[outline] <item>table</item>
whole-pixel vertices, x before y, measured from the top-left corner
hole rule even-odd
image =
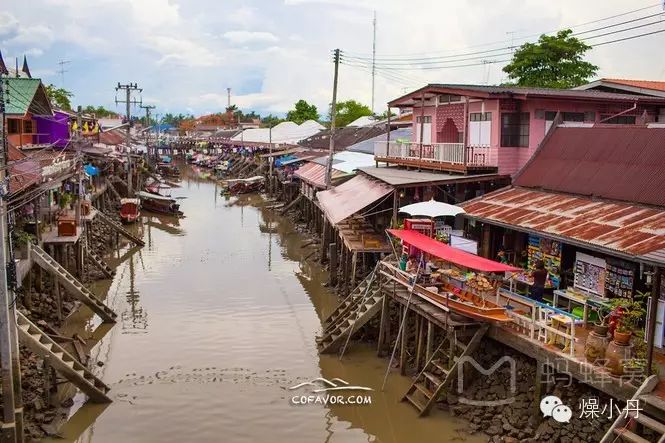
[[[600,298],[589,295],[577,294],[562,290],[555,290],[553,293],[553,306],[558,306],[559,298],[564,298],[568,300],[568,309],[570,312],[572,303],[576,303],[583,306],[583,318],[584,326],[587,327],[588,321],[589,307],[596,308],[609,308],[607,301]]]

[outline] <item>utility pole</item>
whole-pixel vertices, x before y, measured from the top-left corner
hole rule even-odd
[[[231,89],[229,86],[227,89],[227,109],[231,107]]]
[[[334,49],[334,72],[333,91],[331,107],[331,120],[329,148],[329,155],[326,172],[326,188],[331,189],[331,183],[332,167],[335,144],[334,141],[335,128],[336,110],[337,91],[338,79],[338,71],[340,59],[340,49]]]
[[[376,26],[377,22],[376,17],[376,10],[374,10],[373,25],[373,35],[372,58],[372,87],[371,106],[372,112],[374,112],[375,100],[375,87],[376,65]]]
[[[64,76],[65,72],[68,72],[68,70],[65,70],[64,67],[67,63],[68,64],[72,62],[68,60],[61,60],[57,62],[60,66],[59,70],[57,72],[61,74],[62,85],[63,89],[65,85],[65,78]]]
[[[150,124],[150,113],[151,109],[155,109],[155,105],[140,105],[140,109],[141,108],[145,109],[146,115],[146,126],[145,137],[146,149],[150,149],[148,148],[149,138],[149,132],[148,128]]]
[[[81,223],[81,206],[83,194],[82,183],[82,172],[83,168],[81,151],[82,137],[81,138],[82,130],[82,108],[80,104],[77,109],[77,124],[78,128],[75,136],[76,150],[76,162],[78,174],[78,201],[75,206],[75,217],[77,230]]]
[[[17,346],[14,342],[17,336],[13,294],[7,283],[7,204],[5,197],[8,193],[8,186],[5,180],[6,171],[5,169],[7,152],[5,102],[3,88],[0,83],[0,112],[2,116],[2,153],[0,153],[0,300],[0,361],[2,380],[3,406],[1,437],[3,442],[15,442],[22,443],[22,412],[20,394],[20,364]],[[0,82],[4,81],[0,76]]]
[[[132,184],[132,176],[133,172],[132,170],[131,147],[131,136],[130,132],[131,126],[131,115],[130,104],[141,105],[142,102],[131,99],[131,92],[134,91],[142,92],[142,89],[138,87],[136,83],[131,83],[124,85],[118,83],[115,91],[122,90],[126,92],[126,100],[116,100],[116,105],[119,103],[126,103],[126,116],[127,120],[126,137],[127,159],[127,168],[128,172],[127,176],[128,196],[132,197],[133,193]]]
[[[274,160],[272,156],[273,151],[272,136],[272,120],[269,124],[269,151],[270,155],[269,160],[269,195],[272,196],[273,190],[273,164]]]

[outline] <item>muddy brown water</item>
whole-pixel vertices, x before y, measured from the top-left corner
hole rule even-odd
[[[180,188],[171,191],[174,196],[187,197],[180,202],[187,217],[178,221],[144,214],[142,223],[133,228],[147,241],[144,249],[124,248],[108,260],[120,260],[114,280],[96,284],[96,293],[108,292],[108,302],[120,314],[118,323],[110,328],[103,326],[94,333],[100,340],[91,351],[96,373],[111,387],[111,405],[81,405],[83,398],[78,396],[69,421],[62,430],[62,438],[47,441],[93,443],[120,442],[393,442],[479,442],[485,439],[464,434],[465,424],[439,410],[421,420],[412,407],[398,401],[409,385],[409,379],[392,373],[383,392],[381,386],[388,360],[377,358],[373,348],[353,342],[342,362],[336,356],[318,355],[315,338],[325,317],[339,300],[321,285],[327,277],[319,266],[302,261],[311,251],[289,221],[260,206],[266,204],[260,196],[224,199],[214,183],[199,179],[189,168]],[[293,405],[290,400],[294,393],[311,395],[311,387],[292,391],[287,388],[318,378],[341,378],[354,385],[372,388],[370,405]],[[87,321],[86,328],[92,330],[98,325]],[[105,363],[99,368],[94,363],[95,359]],[[71,327],[80,326],[74,318]]]

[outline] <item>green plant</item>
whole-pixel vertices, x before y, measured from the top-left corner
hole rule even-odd
[[[68,207],[71,202],[73,197],[71,193],[66,192],[61,194],[59,202],[59,207],[62,209],[66,209],[64,208]]]
[[[628,299],[618,299],[612,300],[611,304],[613,311],[620,308],[623,310],[616,330],[621,333],[628,333],[635,332],[637,335],[639,324],[642,322],[646,315],[646,311],[644,307],[643,300],[648,297],[648,293],[637,291],[632,300]]]
[[[24,231],[17,231],[15,234],[18,243],[25,245],[32,242],[35,238],[33,235]]]

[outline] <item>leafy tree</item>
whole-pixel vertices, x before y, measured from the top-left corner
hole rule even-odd
[[[380,114],[374,114],[375,119],[380,120],[385,120],[389,117],[388,116],[389,111],[387,110]],[[391,119],[396,116],[398,115],[391,111],[390,110],[390,115]]]
[[[191,119],[195,118],[189,114],[185,115],[181,113],[176,115],[171,113],[166,113],[162,118],[162,123],[170,125],[174,127],[179,127],[181,122],[185,120]]]
[[[226,108],[226,112],[234,113],[239,110],[238,109],[236,105],[231,105]]]
[[[584,60],[583,56],[591,47],[570,34],[573,32],[569,29],[560,31],[554,36],[541,35],[537,43],[525,43],[516,50],[510,63],[503,68],[511,80],[515,80],[517,86],[544,87],[566,89],[576,87],[588,82],[588,79],[596,74],[598,67]]]
[[[178,127],[180,135],[185,135],[186,132],[194,129],[196,125],[196,120],[194,117],[190,117],[185,119],[181,121]]]
[[[343,127],[363,116],[371,116],[373,113],[369,107],[354,100],[349,100],[337,103],[336,114],[336,121],[335,123],[336,127]]]
[[[74,95],[73,93],[63,88],[58,88],[52,84],[50,84],[45,87],[47,95],[52,104],[53,104],[59,108],[68,111],[72,111],[71,103],[71,99]]]
[[[301,124],[305,121],[310,120],[318,120],[319,116],[318,111],[316,106],[312,104],[308,104],[305,100],[301,99],[295,105],[293,110],[288,111],[287,116],[287,120],[294,122],[297,124]]]
[[[113,111],[107,109],[102,106],[93,106],[89,105],[82,108],[82,113],[91,115],[94,114],[98,118],[103,118],[110,117],[112,118],[119,117],[119,114]]]
[[[278,117],[271,114],[267,116],[260,120],[263,127],[273,127],[282,122],[286,120],[283,119]]]

